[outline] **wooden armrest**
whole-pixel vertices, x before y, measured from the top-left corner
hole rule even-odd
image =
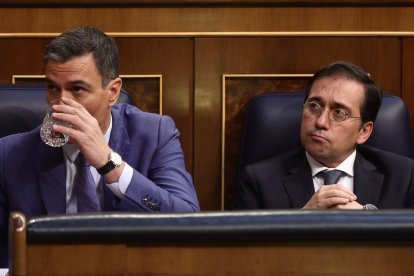
[[[22,213],[18,212],[10,212],[9,235],[9,248],[10,252],[9,257],[9,269],[10,275],[26,275],[26,218]]]

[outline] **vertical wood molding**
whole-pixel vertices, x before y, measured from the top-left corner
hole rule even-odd
[[[411,37],[407,38],[403,38],[402,51],[402,92],[401,96],[406,104],[410,113],[410,119],[412,127],[412,130],[414,130],[414,38]]]

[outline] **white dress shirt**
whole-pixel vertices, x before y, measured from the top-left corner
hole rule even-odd
[[[338,183],[344,186],[353,191],[354,183],[353,179],[354,175],[354,163],[356,156],[356,149],[350,156],[349,156],[339,165],[335,168],[329,168],[323,165],[311,156],[306,151],[306,156],[309,164],[311,168],[312,175],[315,192],[319,190],[324,184],[322,175],[318,175],[318,173],[324,170],[331,170],[335,169],[343,171],[345,174],[339,179]]]

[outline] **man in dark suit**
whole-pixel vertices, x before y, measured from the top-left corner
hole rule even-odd
[[[371,135],[382,98],[382,92],[362,68],[346,62],[337,62],[323,68],[314,74],[305,93],[305,98],[300,135],[303,148],[281,154],[245,167],[239,180],[236,198],[233,206],[237,209],[278,209],[282,208],[325,209],[330,208],[349,209],[414,208],[414,164],[412,159],[362,145]],[[337,174],[335,180],[327,178],[333,174]]]
[[[8,217],[10,211],[19,211],[30,217],[34,216],[73,213],[84,211],[136,211],[140,212],[169,211],[191,212],[200,210],[191,177],[185,169],[184,157],[179,140],[179,133],[170,117],[143,112],[135,107],[125,104],[115,105],[120,92],[122,81],[119,77],[119,57],[115,41],[96,28],[90,27],[82,27],[65,32],[51,42],[45,49],[45,69],[47,84],[47,100],[61,99],[62,104],[53,106],[53,117],[59,120],[70,124],[70,127],[55,125],[54,130],[69,136],[69,143],[60,148],[49,146],[42,142],[40,135],[40,127],[28,133],[17,134],[0,139],[0,267],[7,266],[7,237]],[[90,165],[90,169],[81,185],[91,185],[95,198],[85,201],[84,188],[76,181],[79,171],[76,160],[80,152]]]

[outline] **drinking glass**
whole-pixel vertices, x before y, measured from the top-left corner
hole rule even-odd
[[[43,142],[50,146],[55,147],[61,147],[67,143],[69,139],[67,135],[57,132],[53,130],[53,125],[57,124],[63,126],[70,127],[70,124],[63,122],[52,117],[52,106],[61,104],[60,98],[49,102],[47,113],[45,115],[42,126],[40,131],[40,135]]]

